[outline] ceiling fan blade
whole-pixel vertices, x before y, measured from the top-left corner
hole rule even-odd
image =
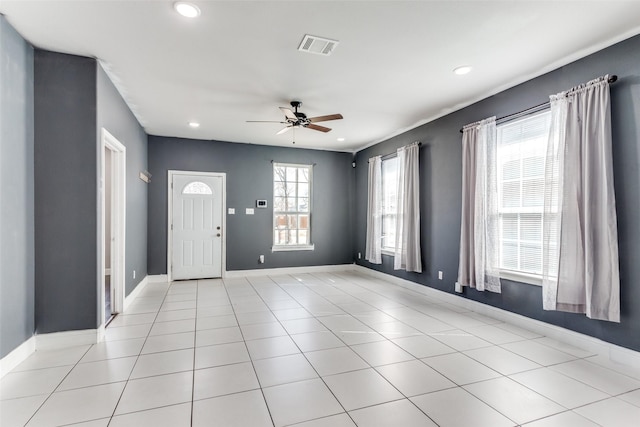
[[[248,120],[245,122],[250,123],[278,123],[285,124],[288,122],[278,121],[260,121]]]
[[[321,122],[326,121],[343,119],[343,116],[340,114],[334,114],[330,115],[320,116],[309,118],[308,120],[312,123]]]
[[[326,127],[313,124],[307,124],[309,125],[305,126],[308,129],[310,129],[318,131],[325,132],[325,133],[331,131],[331,128]]]
[[[280,135],[287,132],[292,126],[288,126],[284,128],[277,132],[276,135]]]
[[[288,119],[296,120],[298,119],[291,109],[284,107],[279,107]]]

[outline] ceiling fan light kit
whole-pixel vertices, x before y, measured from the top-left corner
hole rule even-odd
[[[290,104],[293,109],[285,107],[279,107],[285,116],[285,121],[246,121],[249,122],[276,123],[286,124],[286,126],[275,134],[278,135],[282,134],[293,128],[305,128],[326,133],[332,130],[330,128],[315,124],[315,123],[327,121],[344,119],[341,114],[335,114],[312,117],[308,117],[297,109],[302,105],[302,101],[291,101]]]

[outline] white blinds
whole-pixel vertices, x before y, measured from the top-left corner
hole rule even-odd
[[[546,149],[551,115],[546,111],[497,126],[498,199],[500,246],[500,269],[542,275],[542,216],[544,208],[544,186]]]

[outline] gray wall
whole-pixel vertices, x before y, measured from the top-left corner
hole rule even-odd
[[[353,258],[351,225],[352,209],[352,155],[347,153],[272,147],[255,145],[149,136],[148,150],[149,156],[149,170],[153,175],[149,189],[148,268],[149,274],[165,274],[167,270],[167,184],[168,170],[223,172],[227,173],[227,207],[236,209],[236,215],[227,215],[227,270],[232,270],[342,264],[351,263]],[[315,246],[315,251],[271,252],[273,215],[272,210],[273,191],[272,160],[277,162],[313,164],[312,241]],[[255,216],[245,216],[245,208],[255,207],[256,199],[268,199],[269,209],[255,209]],[[259,264],[258,260],[260,254],[265,255],[265,264]]]
[[[5,356],[33,335],[34,327],[34,203],[33,158],[34,154],[33,125],[33,50],[8,23],[4,16],[0,15],[0,236],[0,332],[0,359]]]
[[[358,264],[401,277],[428,286],[453,293],[458,269],[461,205],[461,135],[459,131],[463,125],[494,115],[499,117],[520,111],[548,100],[548,96],[607,73],[618,75],[619,81],[611,86],[612,106],[614,173],[618,222],[621,284],[621,324],[588,319],[582,315],[542,311],[541,287],[503,280],[503,294],[483,293],[467,289],[462,297],[472,299],[536,319],[557,325],[635,350],[640,350],[640,224],[637,217],[640,210],[640,155],[638,147],[640,136],[640,35],[611,47],[429,123],[357,153],[355,251],[364,253],[366,224],[367,159],[375,155],[390,153],[400,146],[415,141],[422,141],[420,162],[421,176],[421,239],[424,266],[423,275],[393,271],[392,258],[384,256],[384,263],[380,267],[359,259]],[[444,272],[444,281],[437,280],[438,269]]]
[[[126,147],[126,236],[125,265],[126,295],[128,295],[147,274],[147,185],[139,177],[139,172],[147,170],[147,138],[146,134],[101,66],[97,68],[97,147],[100,147],[101,129],[104,128]],[[98,156],[102,156],[101,149],[97,149]],[[133,271],[137,273],[133,279]],[[100,160],[97,167],[101,167]]]
[[[36,332],[41,333],[96,328],[97,322],[96,300],[97,296],[97,259],[96,134],[96,63],[94,59],[56,53],[35,49],[35,60],[35,263]]]

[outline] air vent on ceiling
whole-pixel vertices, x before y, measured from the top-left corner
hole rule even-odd
[[[306,34],[304,37],[298,48],[299,51],[328,56],[329,56],[338,44],[338,41],[310,35]]]

